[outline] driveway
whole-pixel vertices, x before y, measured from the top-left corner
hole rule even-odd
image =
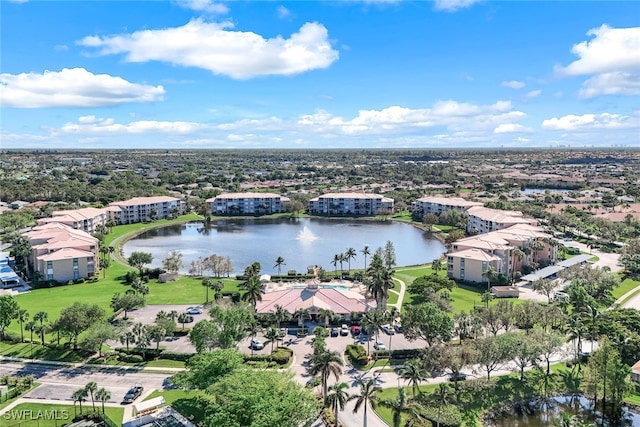
[[[613,273],[622,270],[622,267],[618,265],[620,255],[616,253],[612,253],[602,252],[597,249],[590,249],[588,245],[575,241],[564,241],[563,244],[567,247],[574,247],[580,249],[582,252],[589,253],[599,258],[600,259],[593,264],[596,266],[601,267],[609,267]]]

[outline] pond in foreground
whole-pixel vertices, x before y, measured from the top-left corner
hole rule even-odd
[[[593,425],[608,427],[631,427],[640,426],[640,415],[627,409],[623,409],[622,418],[615,421],[603,421],[600,413],[593,410],[590,401],[584,397],[567,395],[552,398],[542,403],[533,401],[527,403],[512,410],[513,414],[500,416],[492,426],[498,427],[544,427],[566,424],[558,424],[563,415],[567,417],[576,416],[578,420]]]
[[[183,255],[183,273],[187,272],[192,261],[200,257],[207,257],[214,253],[231,259],[235,272],[242,272],[244,268],[254,262],[260,262],[263,274],[276,274],[275,261],[280,255],[286,262],[281,268],[283,274],[290,270],[306,272],[308,266],[319,265],[329,272],[340,268],[340,263],[335,268],[332,262],[335,254],[345,253],[348,248],[356,249],[356,257],[350,261],[352,270],[364,268],[364,257],[361,251],[367,245],[372,255],[367,257],[367,265],[378,246],[384,248],[387,240],[394,244],[397,266],[429,263],[444,253],[445,247],[440,241],[422,230],[407,224],[390,221],[379,221],[340,219],[281,218],[277,219],[234,219],[213,221],[208,229],[200,222],[176,225],[146,231],[125,243],[123,247],[124,256],[128,257],[134,250],[153,254],[153,267],[160,267],[170,250],[179,250]],[[343,267],[346,272],[349,264],[345,261]]]

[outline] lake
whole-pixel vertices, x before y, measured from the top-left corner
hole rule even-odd
[[[343,253],[352,246],[357,252],[356,258],[351,260],[351,269],[364,269],[364,257],[360,251],[368,245],[372,254],[379,247],[384,247],[387,241],[393,242],[398,266],[429,263],[444,254],[446,248],[440,241],[429,234],[411,225],[397,222],[342,219],[290,218],[274,219],[229,219],[212,221],[210,228],[205,228],[204,223],[198,222],[168,226],[147,231],[126,242],[123,247],[124,256],[128,258],[133,251],[150,252],[154,258],[151,267],[161,267],[162,261],[172,249],[183,253],[183,273],[187,272],[192,260],[214,254],[231,258],[236,274],[243,272],[245,267],[256,261],[262,265],[262,274],[277,274],[274,261],[280,256],[286,260],[281,269],[283,274],[290,270],[306,272],[308,266],[319,265],[329,272],[335,270],[332,261],[335,254]],[[348,263],[344,262],[343,269],[348,270]],[[367,266],[371,259],[368,255]]]

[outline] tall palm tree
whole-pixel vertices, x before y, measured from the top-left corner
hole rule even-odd
[[[126,331],[119,337],[121,344],[122,344],[126,345],[126,349],[128,352],[129,348],[130,343],[131,344],[135,344],[136,335],[131,331]]]
[[[318,319],[323,319],[325,328],[327,328],[331,320],[335,315],[335,314],[332,310],[328,309],[319,309],[317,315]]]
[[[245,282],[240,285],[239,288],[245,290],[245,294],[242,295],[242,299],[251,303],[254,309],[255,309],[257,302],[262,301],[263,288],[261,282],[257,278],[251,277]]]
[[[105,405],[104,407],[105,402],[109,400],[111,396],[110,392],[104,388],[101,388],[96,391],[95,398],[102,402],[102,412],[104,415],[105,411]]]
[[[361,252],[364,256],[364,269],[366,272],[367,268],[367,257],[372,254],[371,253],[369,246],[367,246],[365,245]]]
[[[271,327],[266,332],[264,336],[266,340],[270,341],[271,343],[271,351],[273,354],[274,344],[277,340],[279,336],[279,332],[278,329]]]
[[[73,400],[75,406],[75,402],[78,402],[80,407],[80,412],[82,415],[82,402],[86,401],[87,396],[88,398],[88,393],[85,387],[80,389],[76,390],[71,396]]]
[[[511,250],[512,262],[511,270],[512,282],[516,281],[515,280],[515,274],[517,269],[515,268],[516,260],[519,262],[525,257],[525,254],[520,248],[516,247]]]
[[[404,388],[400,387],[398,390],[398,396],[393,400],[383,400],[379,402],[380,405],[390,409],[392,413],[393,427],[401,427],[402,415],[406,413],[411,413],[416,414],[417,404],[411,400],[407,398]]]
[[[442,262],[441,258],[437,258],[432,261],[432,266],[433,274],[436,275],[437,275],[440,270],[442,270]]]
[[[91,398],[93,409],[95,412],[95,399],[94,394],[97,390],[98,389],[97,384],[95,381],[91,381],[85,385],[85,389],[90,396]]]
[[[298,325],[301,327],[305,326],[304,325],[304,320],[310,317],[310,314],[308,309],[304,308],[298,308],[293,315],[293,317],[298,319]]]
[[[309,374],[313,376],[320,376],[323,387],[323,397],[326,398],[328,390],[328,380],[330,375],[333,375],[337,381],[342,371],[342,367],[344,364],[342,357],[339,352],[326,350],[316,354],[311,357],[310,362]]]
[[[351,259],[355,259],[357,254],[355,249],[350,247],[347,250],[344,254],[345,258],[348,263],[348,271],[350,275],[350,263]]]
[[[388,290],[394,286],[392,275],[392,270],[384,266],[382,259],[379,255],[376,254],[366,272],[365,281],[367,285],[368,291],[376,301],[378,307],[385,308],[388,295]]]
[[[205,287],[206,291],[206,295],[205,304],[208,304],[209,300],[209,290],[212,286],[212,281],[210,277],[204,277],[201,282],[202,286]]]
[[[18,316],[17,318],[20,324],[21,336],[21,342],[24,342],[24,330],[23,323],[27,322],[29,318],[29,314],[27,310],[25,309],[19,309],[18,312]]]
[[[409,382],[412,387],[413,393],[414,398],[418,389],[419,392],[419,386],[421,382],[429,378],[428,372],[424,369],[422,364],[420,360],[415,359],[406,363],[399,369],[398,373],[399,377]]]
[[[341,262],[341,254],[334,254],[333,258],[331,262],[334,266],[334,272],[337,277],[337,264]]]
[[[30,321],[26,322],[25,326],[25,330],[29,331],[30,333],[30,342],[33,342],[33,334],[37,327],[37,326],[36,322],[32,320],[33,321]]]
[[[342,382],[332,385],[329,389],[330,393],[326,397],[324,402],[325,406],[330,408],[333,410],[335,423],[335,427],[339,427],[339,423],[338,419],[339,411],[344,410],[345,405],[349,399],[349,394],[345,391],[349,388],[348,383]]]
[[[351,396],[350,400],[356,400],[353,412],[357,413],[361,407],[364,407],[363,427],[367,427],[367,406],[370,405],[374,410],[377,406],[378,398],[375,394],[383,389],[375,384],[375,379],[369,379],[366,381],[359,380],[360,389],[360,393]]]
[[[276,323],[278,329],[280,329],[281,325],[281,323],[290,319],[291,318],[291,314],[285,309],[281,306],[279,305],[275,305],[274,319]]]
[[[485,269],[482,273],[482,277],[484,277],[487,281],[487,292],[490,292],[491,283],[493,280],[497,278],[497,273],[493,266],[489,265],[486,270]]]
[[[275,262],[274,268],[277,268],[279,277],[281,274],[281,267],[282,265],[286,265],[285,260],[282,256],[278,256]]]

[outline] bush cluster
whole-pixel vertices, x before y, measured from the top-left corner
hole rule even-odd
[[[345,351],[351,362],[354,365],[360,366],[368,364],[368,356],[365,349],[362,345],[358,344],[348,344]]]
[[[396,360],[402,360],[420,358],[422,351],[421,349],[398,349],[396,350],[387,350],[373,351],[377,358],[390,358]]]

